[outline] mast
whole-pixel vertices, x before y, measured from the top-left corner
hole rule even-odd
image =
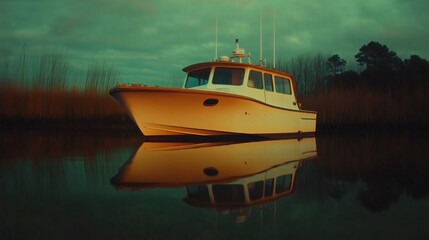
[[[273,24],[273,67],[274,71],[276,68],[276,24],[275,26],[276,22],[276,12],[274,8]]]
[[[215,34],[215,56],[214,61],[217,61],[218,57],[218,16],[216,13],[216,19]]]
[[[263,49],[262,45],[263,47],[262,38],[262,8],[260,11],[260,66],[263,66],[263,50],[262,47]]]

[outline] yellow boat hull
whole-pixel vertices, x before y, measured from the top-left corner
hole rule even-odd
[[[110,91],[111,95],[120,103],[140,129],[145,136],[166,136],[185,135],[208,136],[249,134],[254,135],[293,134],[315,134],[317,112],[286,109],[268,105],[262,102],[240,95],[221,92],[201,90],[134,86],[118,86]]]

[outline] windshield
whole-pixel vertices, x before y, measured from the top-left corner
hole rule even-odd
[[[185,86],[185,88],[190,88],[203,85],[206,85],[208,82],[209,77],[211,69],[209,68],[203,68],[205,69],[201,69],[190,72],[188,74]]]
[[[213,79],[213,84],[218,84],[237,85],[242,85],[243,81],[244,73],[244,69],[236,68],[226,68],[218,67],[220,68],[216,68]]]

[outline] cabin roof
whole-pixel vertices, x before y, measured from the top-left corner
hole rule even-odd
[[[189,72],[193,70],[200,69],[202,68],[215,66],[216,67],[234,67],[249,68],[256,69],[256,70],[268,72],[279,75],[283,75],[289,77],[293,79],[294,78],[292,74],[287,73],[268,68],[256,65],[254,65],[245,63],[227,62],[218,61],[214,62],[204,62],[191,65],[188,66],[184,68],[183,69],[184,72]]]

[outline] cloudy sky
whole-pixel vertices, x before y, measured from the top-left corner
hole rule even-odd
[[[0,0],[0,56],[9,58],[18,57],[24,47],[27,54],[37,55],[55,52],[66,53],[71,63],[75,68],[85,68],[90,61],[101,60],[120,68],[122,82],[167,85],[171,79],[182,79],[182,68],[195,62],[211,60],[215,55],[215,36],[216,16],[218,16],[218,55],[230,55],[235,46],[235,38],[240,39],[240,46],[252,54],[255,64],[259,59],[259,31],[260,11],[263,17],[263,57],[272,62],[273,32],[273,16],[276,12],[276,57],[286,59],[309,53],[338,54],[350,63],[354,63],[354,56],[361,46],[371,41],[377,41],[386,45],[403,59],[415,54],[429,60],[429,1],[425,0],[175,0]]]

